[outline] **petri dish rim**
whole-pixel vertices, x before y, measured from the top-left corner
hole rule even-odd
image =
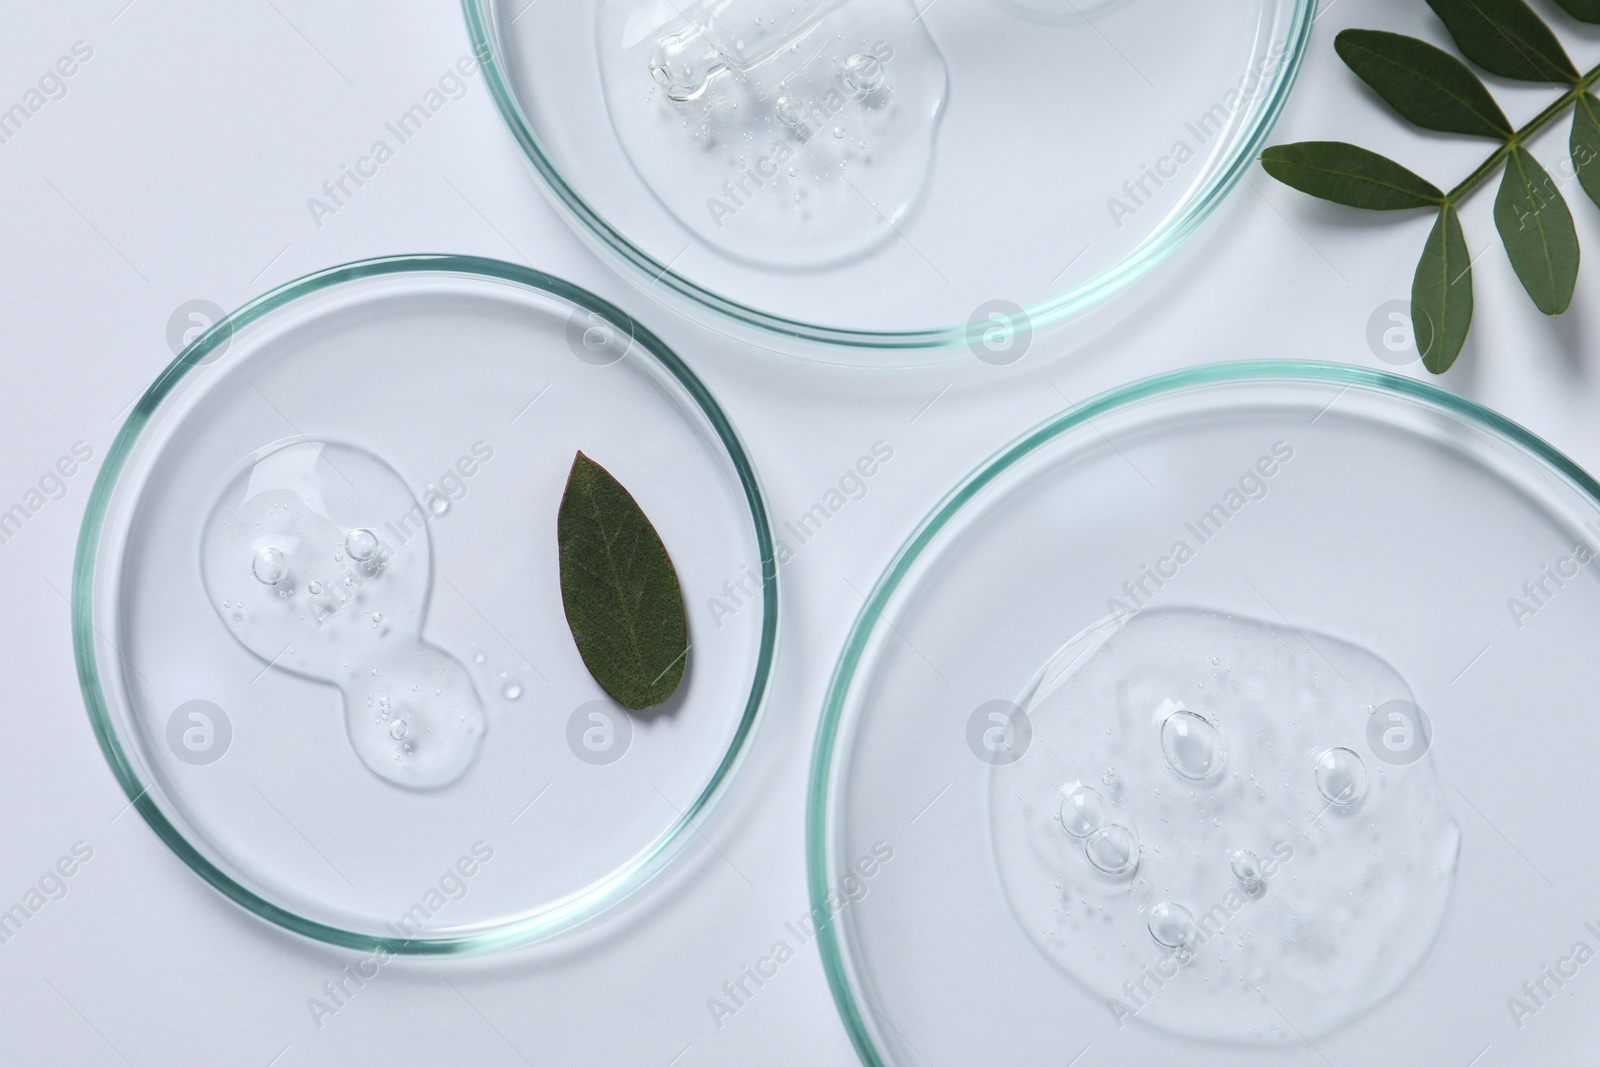
[[[761,333],[841,351],[835,362],[852,362],[841,350],[891,351],[942,349],[971,343],[974,327],[964,323],[940,328],[906,331],[875,331],[832,327],[777,315],[728,299],[682,275],[637,246],[615,228],[565,181],[542,147],[521,108],[500,60],[493,0],[461,0],[469,38],[496,107],[554,203],[577,225],[580,233],[599,244],[622,264],[632,279],[636,271],[653,286],[663,285],[681,300]],[[1315,19],[1316,0],[1283,0],[1294,5],[1284,53],[1271,90],[1253,126],[1242,135],[1232,155],[1193,199],[1192,203],[1118,263],[1056,297],[1023,310],[1034,329],[1049,327],[1088,311],[1128,287],[1167,258],[1215,212],[1252,165],[1288,100],[1307,51]]]
[[[81,693],[100,749],[131,804],[164,844],[209,885],[252,915],[298,934],[340,947],[415,956],[463,954],[536,943],[575,928],[630,897],[664,868],[723,796],[754,735],[770,684],[778,634],[778,588],[775,544],[764,497],[756,473],[731,422],[703,383],[663,341],[623,310],[580,287],[544,272],[489,258],[449,254],[422,254],[373,258],[325,268],[289,282],[255,298],[210,326],[170,363],[140,397],[113,442],[92,489],[78,537],[71,594],[74,655]],[[751,517],[761,559],[763,620],[751,687],[732,741],[703,790],[650,846],[607,875],[593,891],[564,899],[519,922],[460,936],[421,938],[375,936],[307,919],[249,889],[193,846],[150,796],[154,781],[145,783],[124,749],[102,687],[93,616],[95,569],[108,506],[129,456],[160,405],[182,379],[243,328],[302,299],[361,279],[406,274],[447,274],[521,286],[559,298],[629,331],[630,339],[664,367],[706,416],[736,473]]]
[[[1067,432],[1098,417],[1139,402],[1196,387],[1232,383],[1311,382],[1345,387],[1364,386],[1460,417],[1551,466],[1600,509],[1600,482],[1556,448],[1514,421],[1472,401],[1411,378],[1349,365],[1295,360],[1261,360],[1211,364],[1153,376],[1108,391],[1040,423],[984,460],[939,502],[899,548],[869,592],[847,636],[826,690],[809,773],[805,827],[808,903],[817,920],[817,943],[832,997],[858,1057],[866,1067],[893,1067],[880,1053],[860,1004],[850,958],[827,900],[830,890],[829,842],[835,810],[830,797],[844,709],[864,653],[884,612],[921,554],[975,496],[1017,463]]]

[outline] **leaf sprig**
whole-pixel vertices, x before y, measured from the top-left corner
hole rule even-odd
[[[1590,91],[1600,79],[1600,67],[1580,74],[1553,31],[1524,0],[1427,0],[1464,56],[1485,71],[1508,79],[1565,86],[1567,91],[1526,124],[1514,129],[1480,77],[1456,56],[1422,40],[1389,32],[1353,29],[1338,34],[1334,47],[1344,63],[1405,120],[1431,131],[1497,140],[1498,146],[1485,162],[1448,192],[1382,155],[1344,142],[1307,142],[1269,147],[1261,156],[1264,169],[1277,180],[1319,198],[1358,208],[1384,211],[1432,209],[1438,216],[1415,273],[1412,291],[1413,331],[1425,367],[1437,375],[1449,370],[1464,346],[1473,316],[1472,264],[1458,212],[1462,200],[1504,167],[1494,207],[1495,224],[1514,270],[1540,312],[1557,316],[1571,306],[1581,255],[1572,214],[1556,183],[1524,145],[1572,107],[1571,162],[1580,184],[1590,198],[1600,205],[1600,100]],[[1574,19],[1600,25],[1600,0],[1555,0]]]

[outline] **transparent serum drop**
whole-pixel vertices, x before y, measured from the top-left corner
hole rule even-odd
[[[1294,1046],[1331,1033],[1389,999],[1421,967],[1440,933],[1452,899],[1460,841],[1457,819],[1430,754],[1404,766],[1378,765],[1367,756],[1369,709],[1412,696],[1400,672],[1369,650],[1314,631],[1195,608],[1173,606],[1110,617],[1082,632],[1048,660],[1018,697],[1033,730],[1026,775],[1009,766],[989,769],[990,834],[999,880],[1020,929],[1047,960],[1132,1024],[1192,1039],[1258,1046]],[[1128,978],[1147,972],[1163,976],[1159,992],[1128,991]]]
[[[208,517],[201,541],[201,575],[209,597],[225,623],[238,641],[273,669],[337,686],[343,695],[347,736],[359,759],[378,776],[411,789],[435,789],[461,778],[474,760],[486,729],[485,709],[463,665],[447,653],[423,641],[421,633],[429,595],[431,564],[427,524],[417,520],[423,513],[401,477],[378,457],[354,445],[300,440],[256,454],[224,490]]]
[[[948,88],[947,66],[910,0],[695,0],[671,5],[643,0],[599,0],[596,30],[605,105],[625,154],[650,194],[707,245],[743,262],[786,269],[822,268],[860,259],[894,242],[922,197],[932,170],[934,146]]]

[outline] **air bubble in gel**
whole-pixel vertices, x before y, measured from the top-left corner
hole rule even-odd
[[[882,62],[870,53],[858,53],[849,58],[844,65],[846,83],[859,94],[865,95],[874,92],[884,84],[885,72]]]
[[[1412,696],[1402,675],[1373,652],[1314,631],[1194,608],[1147,608],[1105,619],[1066,644],[1013,699],[1025,709],[1033,734],[1026,762],[987,769],[990,831],[999,881],[1022,932],[1049,961],[1101,1004],[1119,1003],[1129,1023],[1192,1039],[1258,1046],[1291,1046],[1328,1035],[1392,997],[1425,962],[1449,913],[1461,832],[1431,754],[1406,766],[1381,765],[1366,758],[1368,708]],[[1084,839],[1068,796],[1090,781],[1104,804],[1104,823]],[[1156,996],[1131,1001],[1124,984],[1147,969],[1164,977]]]
[[[800,129],[804,123],[804,115],[802,103],[789,96],[780,96],[775,103],[775,113],[781,124],[790,129]]]
[[[486,712],[461,662],[421,638],[429,592],[431,564],[426,525],[402,544],[384,541],[383,524],[418,513],[418,505],[401,477],[377,456],[352,445],[300,440],[256,455],[225,489],[208,518],[201,540],[201,574],[212,604],[232,604],[218,610],[236,640],[273,668],[340,687],[344,701],[347,735],[358,757],[374,773],[401,786],[420,789],[443,787],[461,777],[473,762],[486,728]]]
[[[1260,858],[1253,852],[1243,849],[1234,851],[1230,857],[1230,870],[1242,890],[1248,894],[1257,894],[1264,886],[1264,875]]]
[[[1061,823],[1066,832],[1076,839],[1086,839],[1105,824],[1106,814],[1104,799],[1100,793],[1091,787],[1081,786],[1069,790],[1063,798],[1060,810]]]
[[[1121,877],[1131,873],[1139,863],[1139,842],[1134,832],[1120,825],[1112,824],[1093,832],[1084,843],[1085,854],[1091,864],[1104,874]]]
[[[288,576],[288,570],[285,555],[279,548],[269,545],[256,550],[251,561],[251,571],[257,581],[266,586],[277,586]]]
[[[1153,939],[1162,946],[1173,949],[1186,949],[1196,940],[1199,932],[1192,913],[1182,905],[1163,901],[1150,909],[1147,927]]]
[[[1226,757],[1221,736],[1217,728],[1205,719],[1187,710],[1176,710],[1163,719],[1160,729],[1160,740],[1163,754],[1168,765],[1182,778],[1193,781],[1201,781],[1212,778],[1222,770]]]
[[[1368,777],[1364,761],[1358,753],[1347,747],[1335,747],[1324,751],[1317,757],[1315,770],[1317,787],[1322,795],[1330,804],[1341,807],[1349,807],[1357,804],[1367,795]]]
[[[379,547],[378,537],[371,530],[364,528],[358,528],[350,532],[346,537],[344,543],[345,550],[351,559],[360,562],[365,562],[374,558],[377,554]]]

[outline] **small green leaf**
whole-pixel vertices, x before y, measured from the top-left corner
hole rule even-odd
[[[1591,23],[1600,23],[1600,0],[1555,0],[1572,17],[1581,21]]]
[[[1425,367],[1434,374],[1442,374],[1453,364],[1464,346],[1473,315],[1471,262],[1457,210],[1449,204],[1443,206],[1427,241],[1413,281],[1412,298],[1413,333]]]
[[[1348,66],[1406,120],[1427,129],[1504,140],[1510,136],[1513,128],[1478,76],[1456,57],[1424,41],[1398,34],[1368,30],[1345,30],[1336,37],[1335,49]]]
[[[1576,82],[1580,75],[1552,31],[1523,0],[1427,0],[1467,58],[1494,74],[1513,79],[1564,84]]]
[[[1376,210],[1395,210],[1440,205],[1445,195],[1429,182],[1398,164],[1366,149],[1340,142],[1302,142],[1267,148],[1261,158],[1265,170],[1277,180],[1316,197],[1355,207]]]
[[[1569,307],[1574,292],[1580,261],[1578,240],[1571,212],[1551,177],[1526,150],[1518,146],[1512,151],[1494,206],[1495,221],[1512,265],[1537,307],[1547,315],[1559,315]]]
[[[1591,94],[1585,94],[1577,100],[1570,142],[1571,156],[1579,181],[1592,200],[1600,205],[1600,101]]]
[[[672,695],[683,677],[689,652],[687,622],[682,593],[674,566],[658,534],[633,497],[609,472],[579,451],[571,469],[558,514],[557,527],[561,588],[566,617],[583,661],[600,686],[622,705],[637,711],[660,704]]]

